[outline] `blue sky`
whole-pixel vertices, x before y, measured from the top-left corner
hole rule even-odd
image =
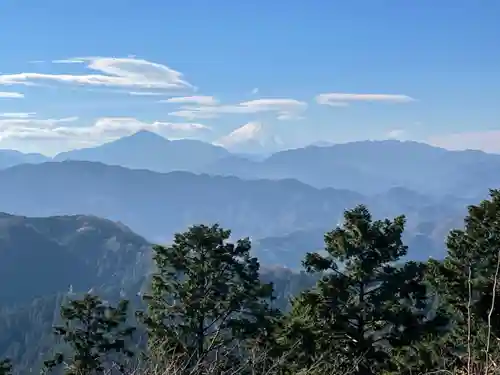
[[[0,147],[53,154],[59,151],[98,144],[146,128],[171,138],[189,137],[219,143],[235,149],[248,140],[256,140],[268,147],[295,147],[318,141],[343,142],[353,140],[395,138],[420,140],[450,148],[473,148],[500,153],[500,25],[498,21],[500,2],[490,1],[440,0],[400,1],[396,0],[304,1],[299,0],[238,2],[225,0],[143,1],[110,0],[106,1],[21,0],[0,2]]]

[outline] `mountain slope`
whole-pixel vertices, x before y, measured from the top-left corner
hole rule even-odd
[[[229,155],[228,151],[223,148],[196,140],[180,140],[170,141],[152,132],[146,131],[140,131],[132,135],[96,147],[74,150],[55,155],[54,161],[75,160],[100,162],[110,165],[117,165],[137,169],[148,169],[153,171],[166,172],[177,170],[188,170],[201,169],[205,164],[214,162],[219,159]]]
[[[31,153],[23,153],[18,151],[12,150],[2,149],[0,152],[0,169],[6,168],[20,164],[29,163],[40,163],[45,162],[51,159],[41,154]]]
[[[215,162],[204,171],[216,175],[234,175],[243,178],[263,178],[272,179],[293,178],[319,188],[332,187],[357,191],[364,194],[379,193],[394,187],[405,187],[425,194],[442,195],[449,194],[474,198],[487,194],[487,189],[500,185],[500,175],[492,172],[500,169],[500,155],[488,154],[478,151],[451,151],[416,142],[390,141],[365,141],[327,146],[314,146],[278,152],[260,162],[244,160],[229,157]]]
[[[36,165],[22,165],[0,171],[0,206],[4,211],[31,216],[47,216],[67,214],[90,214],[121,221],[152,241],[163,240],[193,224],[219,222],[224,226],[233,229],[236,236],[256,236],[260,237],[285,233],[295,230],[336,223],[343,210],[363,201],[363,196],[353,192],[333,189],[319,190],[294,180],[272,181],[260,180],[246,181],[233,177],[214,177],[183,172],[174,172],[165,174],[142,170],[134,170],[97,163],[69,161],[60,163],[52,162]]]
[[[131,283],[144,275],[148,263],[149,245],[146,240],[130,231],[126,226],[92,216],[66,216],[42,218],[31,218],[0,213],[0,285],[10,285],[10,288],[0,288],[0,304],[29,302],[34,298],[68,291],[71,285],[75,291],[85,291],[93,287],[101,288],[107,285],[117,287]]]
[[[254,255],[258,257],[262,264],[279,266],[283,266],[291,269],[298,270],[302,269],[302,263],[307,252],[323,252],[325,247],[324,240],[325,233],[334,229],[325,227],[297,231],[284,235],[267,237],[256,240],[252,243],[252,251]],[[407,258],[412,260],[425,261],[431,257],[435,259],[440,259],[446,254],[445,245],[445,239],[448,231],[461,225],[457,216],[455,220],[447,222],[441,224],[439,221],[431,222],[421,222],[415,228],[411,228],[406,229],[403,237],[405,243],[408,247],[408,251]]]
[[[493,172],[500,169],[500,155],[489,154],[478,151],[451,151],[416,142],[384,141],[363,141],[332,145],[311,146],[278,152],[262,159],[229,153],[226,149],[199,141],[191,140],[170,141],[154,133],[141,131],[135,134],[97,147],[72,151],[56,155],[54,161],[73,160],[93,161],[136,169],[145,169],[161,172],[168,172],[181,170],[213,175],[234,176],[245,179],[295,179],[318,188],[330,187],[355,191],[365,194],[377,194],[396,187],[402,187],[425,194],[439,196],[452,195],[474,200],[486,196],[488,188],[500,186],[500,175]],[[0,169],[23,163],[38,163],[48,159],[40,155],[27,155],[3,149],[0,153]],[[245,151],[238,146],[233,150],[240,153]]]
[[[396,189],[371,197],[346,190],[318,189],[294,180],[244,180],[234,177],[218,177],[181,172],[159,173],[143,170],[134,170],[98,163],[69,161],[59,163],[53,162],[36,165],[21,165],[0,171],[0,206],[2,210],[22,215],[37,216],[47,216],[71,214],[90,214],[109,219],[121,221],[152,242],[161,242],[170,239],[173,233],[181,231],[194,224],[217,222],[233,231],[234,236],[260,238],[287,235],[296,231],[332,228],[341,221],[344,210],[361,203],[367,204],[377,218],[392,217],[405,213],[408,217],[408,229],[412,232],[419,232],[418,225],[422,222],[447,222],[448,218],[462,217],[465,212],[463,201],[450,198],[446,200],[433,199],[405,189]]]

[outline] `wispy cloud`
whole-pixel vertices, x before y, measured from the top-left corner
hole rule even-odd
[[[178,111],[171,112],[167,115],[178,117],[180,117],[188,120],[203,119],[210,119],[217,118],[218,114],[216,113],[202,112],[195,111],[188,108],[187,109],[183,109]]]
[[[132,117],[104,117],[98,119],[92,126],[84,126],[76,128],[67,129],[64,131],[77,132],[73,134],[81,134],[99,139],[106,138],[116,138],[131,134],[141,130],[145,130],[154,131],[162,134],[166,134],[171,131],[190,133],[206,130],[210,130],[210,127],[197,123],[177,123],[158,121],[148,122],[142,121]]]
[[[189,89],[195,89],[192,85],[183,79],[183,74],[164,65],[140,59],[130,58],[88,57],[64,60],[55,60],[59,63],[81,63],[86,64],[87,68],[97,72],[94,74],[54,74],[30,72],[28,73],[6,74],[0,75],[0,85],[28,85],[45,81],[94,86],[99,86],[148,89],[166,89],[170,90]]]
[[[73,117],[69,118],[55,119],[16,118],[0,119],[0,141],[13,140],[38,141],[49,140],[57,140],[61,142],[59,147],[66,149],[83,145],[97,144],[132,134],[140,130],[147,130],[156,132],[163,135],[180,137],[196,133],[200,131],[210,131],[210,127],[197,123],[175,123],[158,121],[146,122],[130,117],[105,117],[97,119],[93,124],[81,126],[75,125],[69,126],[68,122],[74,122],[78,118]]]
[[[334,106],[346,106],[353,102],[369,102],[392,103],[407,103],[416,100],[407,95],[391,94],[363,94],[341,93],[324,93],[316,96],[315,99],[318,104]]]
[[[189,96],[185,97],[175,97],[163,100],[160,101],[163,102],[168,103],[187,104],[194,104],[202,106],[210,106],[219,104],[218,100],[216,99],[212,96]]]
[[[293,113],[292,112],[288,113],[282,113],[277,116],[277,119],[283,121],[287,121],[300,120],[305,118],[297,113]]]
[[[283,120],[288,120],[301,117],[299,116],[307,109],[307,103],[292,99],[286,99],[277,98],[273,99],[259,99],[243,102],[238,104],[230,105],[193,106],[188,106],[182,107],[180,111],[171,112],[170,115],[184,117],[192,119],[201,118],[212,118],[222,114],[252,114],[265,112],[276,113],[278,119]]]
[[[15,92],[4,92],[0,91],[0,98],[24,98],[24,94],[23,93]]]
[[[76,64],[84,62],[80,59],[60,59],[58,60],[52,60],[52,63],[59,64]]]
[[[129,91],[128,94],[134,96],[162,96],[166,94],[161,92],[142,91]]]
[[[48,131],[50,131],[61,126],[61,124],[73,122],[79,119],[76,117],[72,117],[56,119],[42,119],[30,118],[30,116],[19,116],[14,114],[12,117],[0,119],[0,139],[5,139],[14,136],[18,136],[22,138],[24,134]]]
[[[396,129],[389,131],[386,135],[388,139],[392,139],[399,140],[405,137],[406,135],[406,131],[402,129]]]
[[[5,113],[0,113],[0,117],[4,118],[19,119],[24,119],[33,117],[37,114],[34,112],[7,112]]]

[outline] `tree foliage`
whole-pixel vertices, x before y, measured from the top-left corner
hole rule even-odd
[[[262,340],[269,336],[273,320],[277,312],[271,308],[272,298],[272,284],[262,284],[259,277],[259,264],[256,258],[250,256],[251,243],[248,239],[239,240],[235,244],[228,242],[230,231],[222,229],[218,225],[208,226],[201,225],[191,227],[187,232],[176,234],[172,246],[154,246],[154,259],[157,269],[152,280],[151,291],[144,298],[149,310],[139,314],[147,329],[150,348],[164,347],[167,351],[189,355],[195,363],[206,357],[212,357],[216,355],[233,356],[245,349],[245,345],[252,340]]]
[[[12,373],[12,365],[10,360],[8,359],[2,359],[4,360],[0,360],[0,375],[8,375]]]
[[[144,329],[136,340],[132,340],[136,328],[130,326],[127,314],[129,301],[121,301],[115,306],[92,294],[85,294],[82,299],[73,299],[61,306],[62,325],[54,328],[55,336],[62,341],[62,351],[45,363],[47,370],[59,369],[61,373],[85,375],[124,371],[127,360],[135,355],[136,349],[144,352],[148,360],[160,358],[167,361],[182,361],[182,371],[193,372],[200,365],[211,364],[210,373],[294,374],[301,373],[400,374],[428,373],[446,368],[488,369],[495,365],[491,353],[500,354],[500,282],[500,191],[492,189],[490,199],[469,207],[464,228],[451,231],[447,240],[448,253],[443,261],[416,262],[403,260],[408,251],[402,239],[406,221],[404,216],[375,221],[366,206],[361,205],[345,212],[342,225],[325,234],[325,252],[307,254],[303,262],[304,270],[297,274],[287,269],[261,273],[259,261],[251,255],[251,244],[248,238],[230,242],[231,232],[216,225],[197,225],[175,235],[171,246],[153,246],[154,271],[148,292],[142,296],[143,310],[137,313]],[[19,371],[17,361],[13,369],[9,360],[0,361],[0,375]],[[49,308],[34,323],[53,314]],[[19,358],[14,346],[7,358]],[[288,304],[287,298],[290,294],[296,295]],[[148,345],[141,346],[145,337]],[[15,334],[16,339],[25,335]]]
[[[61,365],[64,365],[64,373],[68,375],[81,375],[100,374],[107,370],[112,369],[123,373],[124,366],[123,359],[132,357],[134,353],[129,349],[130,340],[136,328],[127,325],[127,319],[128,301],[123,300],[115,307],[103,302],[99,297],[86,293],[82,299],[70,300],[68,304],[61,307],[61,317],[63,321],[63,325],[54,328],[54,334],[60,338],[69,348],[69,354],[57,353],[54,358],[45,362],[46,371],[50,371]]]
[[[307,254],[304,264],[309,272],[324,272],[323,276],[314,289],[303,293],[294,300],[285,336],[290,340],[301,338],[301,360],[305,363],[327,357],[335,358],[351,367],[343,370],[361,374],[377,373],[383,370],[398,370],[397,362],[393,360],[394,353],[413,345],[430,335],[438,333],[447,322],[446,317],[439,314],[431,317],[429,313],[432,303],[424,279],[426,267],[423,263],[410,262],[398,265],[393,264],[406,254],[407,249],[402,240],[405,218],[401,216],[391,220],[373,221],[367,207],[359,206],[345,213],[343,226],[325,234],[326,256],[315,253]]]
[[[448,253],[443,262],[431,261],[430,279],[444,301],[446,301],[453,311],[455,320],[455,334],[452,345],[455,349],[451,354],[465,362],[469,354],[477,359],[485,357],[485,349],[499,351],[498,338],[500,333],[500,285],[498,281],[500,264],[500,190],[490,190],[490,199],[484,200],[478,205],[471,205],[468,209],[468,213],[464,221],[464,229],[458,229],[451,231],[447,239]]]

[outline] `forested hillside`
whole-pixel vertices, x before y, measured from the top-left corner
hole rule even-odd
[[[122,225],[94,217],[80,216],[37,218],[2,215],[0,261],[5,272],[22,264],[31,268],[28,274],[8,276],[17,278],[14,283],[2,280],[0,353],[4,359],[2,373],[40,371],[93,374],[103,372],[120,373],[130,371],[179,371],[188,373],[300,373],[409,374],[439,371],[477,371],[495,373],[499,349],[497,337],[499,309],[497,305],[500,225],[500,191],[492,191],[490,199],[470,207],[462,228],[451,231],[447,238],[447,252],[444,260],[415,261],[407,258],[409,249],[404,240],[406,216],[376,219],[363,204],[345,211],[340,223],[325,232],[323,244],[310,243],[311,250],[303,258],[303,269],[295,272],[282,267],[266,268],[252,254],[252,242],[247,238],[238,239],[217,224],[191,226],[184,232],[175,234],[169,244],[152,246]],[[288,245],[277,237],[263,241],[267,247]],[[290,242],[307,248],[309,243],[294,239]],[[36,258],[42,249],[50,255]],[[50,273],[61,277],[49,278]]]

